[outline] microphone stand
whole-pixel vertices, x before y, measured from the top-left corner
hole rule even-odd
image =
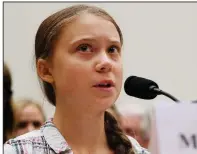
[[[170,94],[166,92],[161,90],[161,89],[156,88],[158,87],[152,86],[151,86],[150,89],[151,90],[157,94],[158,95],[163,95],[171,99],[175,102],[179,103],[180,101],[176,98]]]

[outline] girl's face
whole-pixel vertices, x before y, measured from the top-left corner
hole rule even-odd
[[[115,101],[119,95],[122,84],[122,72],[121,49],[121,44],[119,35],[117,30],[113,23],[101,17],[86,13],[84,13],[78,17],[71,23],[68,24],[62,31],[61,35],[54,48],[49,68],[52,78],[51,82],[55,89],[57,105],[62,102],[70,102],[70,105],[73,105],[77,102],[78,105],[75,105],[79,107],[85,106],[89,108],[100,109],[104,110],[110,107]]]

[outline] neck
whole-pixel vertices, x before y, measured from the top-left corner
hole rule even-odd
[[[72,107],[58,107],[57,105],[54,117],[54,123],[66,140],[66,142],[70,145],[74,152],[75,153],[92,153],[96,154],[106,150],[107,148],[109,152],[109,150],[106,138],[104,126],[104,113],[96,113],[98,114],[91,112],[92,113],[85,112],[84,114],[84,110],[80,108],[77,111],[76,107],[74,110]],[[66,108],[68,110],[62,110]],[[105,153],[110,153],[108,152],[102,152]]]

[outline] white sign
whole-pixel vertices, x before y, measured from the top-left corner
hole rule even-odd
[[[175,104],[163,103],[156,105],[154,110],[151,136],[150,149],[151,154],[197,154],[197,104],[195,103],[189,103],[181,102],[177,104]]]

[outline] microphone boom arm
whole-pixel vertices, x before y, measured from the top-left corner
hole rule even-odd
[[[163,95],[169,98],[178,103],[179,102],[181,102],[179,100],[170,94],[166,92],[161,90],[154,86],[151,86],[150,89],[151,90],[155,92],[159,95]]]

